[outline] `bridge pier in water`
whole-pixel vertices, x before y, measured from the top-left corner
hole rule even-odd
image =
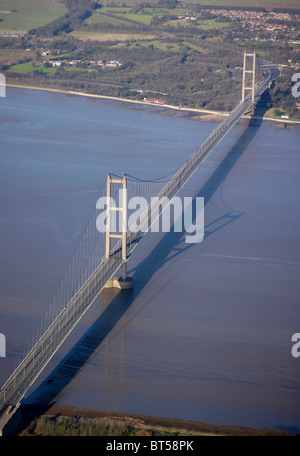
[[[112,179],[110,172],[107,177],[107,205],[106,210],[107,214],[106,237],[106,258],[110,258],[110,242],[111,238],[120,238],[122,241],[122,273],[121,277],[114,277],[108,281],[104,287],[104,288],[133,289],[133,279],[128,277],[127,276],[127,241],[126,237],[127,233],[127,183],[126,174],[123,174],[123,179]],[[111,233],[111,211],[122,211],[122,234],[117,234]],[[117,184],[122,185],[122,207],[111,206],[111,184]]]

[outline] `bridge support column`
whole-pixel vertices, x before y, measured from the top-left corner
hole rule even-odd
[[[111,288],[128,289],[133,287],[133,279],[128,277],[127,276],[127,181],[125,173],[122,179],[112,179],[110,172],[107,178],[107,217],[106,240],[106,258],[109,258],[111,253],[110,250],[110,238],[118,238],[122,240],[122,258],[123,262],[122,267],[122,275],[120,278],[114,277],[106,284],[105,288]],[[111,234],[111,219],[110,215],[112,210],[117,211],[122,211],[122,234]],[[122,207],[115,207],[111,206],[111,184],[117,184],[122,185]]]
[[[123,196],[122,207],[122,258],[123,262],[122,267],[122,280],[126,280],[127,276],[127,183],[126,176],[124,173],[123,178],[123,191],[122,198]]]
[[[246,94],[246,90],[251,90],[252,92],[252,109],[251,116],[253,117],[254,113],[255,91],[255,84],[256,62],[256,55],[255,51],[252,53],[248,53],[244,50],[243,72],[242,81],[242,101],[246,100],[245,99]],[[252,67],[251,69],[247,69],[247,57],[252,57]],[[251,85],[247,85],[249,84],[248,79],[246,82],[246,74],[252,74],[252,78]]]

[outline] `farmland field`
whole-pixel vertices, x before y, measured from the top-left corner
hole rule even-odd
[[[106,7],[100,9],[99,13],[94,13],[90,18],[86,19],[85,23],[90,25],[108,23],[114,25],[124,24],[124,20],[128,20],[149,26],[154,16],[159,17],[171,14],[175,16],[188,14],[186,9],[179,8],[173,9],[167,9],[163,8],[159,9],[155,8],[144,8],[135,13],[132,13],[130,8],[120,7]],[[227,22],[219,22],[214,19],[195,21],[189,21],[183,18],[175,21],[171,20],[164,23],[164,25],[184,26],[188,26],[192,25],[201,27],[203,29],[215,29],[226,28],[230,26]]]
[[[11,67],[8,71],[8,72],[33,74],[34,71],[37,70],[45,75],[47,75],[51,74],[58,69],[54,67],[44,67],[43,64],[39,63],[30,62],[26,62],[24,63],[18,64]],[[64,67],[64,71],[74,71],[79,70],[75,67]],[[88,71],[88,69],[86,68],[80,68],[80,71]]]
[[[61,16],[66,13],[66,9],[62,4],[54,2],[50,0],[0,0],[0,10],[1,14],[0,31],[27,31],[33,28],[44,25]]]
[[[27,51],[24,49],[12,49],[2,48],[4,49],[0,49],[0,64],[7,65],[11,65],[20,61],[21,60],[34,59],[36,55],[35,52],[31,51]]]
[[[127,19],[147,25],[150,25],[151,21],[153,16],[149,14],[145,14],[139,13],[135,14],[131,13],[126,13],[125,15],[124,13],[124,18]]]
[[[70,33],[77,38],[84,41],[89,40],[100,41],[104,42],[105,41],[121,41],[134,40],[151,39],[155,38],[155,35],[149,35],[137,33],[116,33],[100,32],[78,31],[74,31]]]
[[[129,13],[132,8],[128,7],[102,7],[99,11],[102,13],[118,14]]]
[[[45,74],[49,74],[53,72],[54,68],[50,67],[51,68],[45,68],[39,63],[35,63],[37,64],[33,65],[33,62],[24,62],[26,63],[19,64],[12,67],[8,70],[8,72],[21,73],[33,73],[34,70],[38,70],[43,72]]]
[[[163,51],[167,51],[180,52],[184,47],[188,47],[196,50],[199,52],[203,52],[203,49],[199,46],[186,42],[179,43],[175,42],[169,42],[165,40],[155,40],[140,41],[137,43],[132,43],[126,46],[128,47],[145,46],[152,46],[156,49],[162,50]],[[121,44],[116,44],[118,45],[114,45],[114,47],[121,46]]]
[[[217,22],[216,19],[202,20],[197,20],[193,21],[193,20],[180,19],[175,21],[173,20],[168,21],[163,23],[163,26],[170,25],[176,27],[180,26],[187,27],[191,26],[195,27],[195,26],[200,28],[201,29],[205,30],[212,29],[221,29],[230,27],[230,23],[226,22]]]
[[[93,15],[85,20],[85,24],[92,25],[97,24],[101,24],[106,23],[114,25],[119,25],[123,23],[121,20],[122,19],[119,19],[102,14],[96,13],[93,14]]]

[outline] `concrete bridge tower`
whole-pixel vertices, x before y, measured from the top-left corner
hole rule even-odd
[[[243,69],[242,86],[242,101],[244,101],[246,96],[246,91],[251,89],[252,93],[252,110],[251,114],[253,118],[254,112],[255,90],[255,83],[256,61],[256,54],[254,50],[253,53],[248,53],[244,51]],[[250,78],[245,77],[248,74],[252,75],[252,81],[249,81]],[[247,58],[248,57],[252,57],[252,67],[251,64]]]

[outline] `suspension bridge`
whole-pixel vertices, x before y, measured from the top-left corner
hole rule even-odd
[[[190,158],[175,172],[162,178],[147,182],[127,175],[119,176],[109,175],[100,195],[107,198],[107,230],[102,234],[96,227],[98,213],[96,208],[90,218],[78,246],[64,275],[38,326],[19,361],[17,366],[0,390],[0,417],[13,413],[28,390],[78,322],[105,287],[117,285],[120,289],[132,287],[132,281],[127,276],[126,266],[131,253],[165,208],[160,202],[165,196],[167,201],[171,201],[221,140],[246,112],[253,108],[258,99],[280,73],[277,67],[255,57],[255,53],[249,54],[244,53],[244,59],[241,101],[237,105],[230,113],[212,132]],[[119,207],[110,205],[109,201],[113,201],[120,187],[127,198],[137,195],[146,197],[150,193],[156,196],[142,213],[127,228],[127,217],[125,200]],[[111,219],[119,211],[122,215],[123,230],[121,234],[112,233],[110,229]],[[258,68],[261,72],[261,79],[255,83],[255,74]],[[118,279],[113,278],[121,267],[123,275]],[[249,74],[252,80],[249,84]],[[250,58],[251,64],[247,69]]]

